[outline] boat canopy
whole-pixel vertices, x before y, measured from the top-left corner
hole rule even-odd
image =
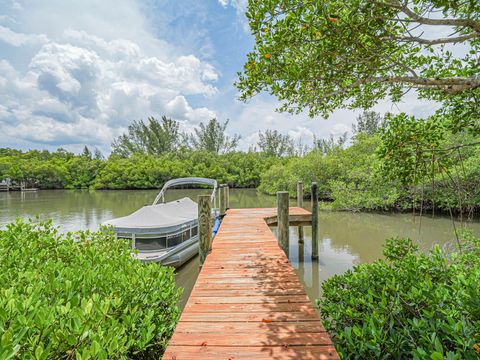
[[[198,204],[187,197],[167,203],[163,203],[156,205],[147,205],[127,216],[118,218],[105,222],[105,225],[112,225],[116,233],[125,233],[148,234],[171,233],[180,230],[197,222],[198,214]]]
[[[156,205],[162,198],[162,202],[164,202],[165,192],[170,188],[175,186],[186,185],[208,185],[214,187],[212,192],[211,197],[212,202],[214,202],[217,189],[217,181],[213,179],[204,178],[196,177],[189,177],[187,178],[183,178],[173,179],[166,182],[152,204],[152,205]]]

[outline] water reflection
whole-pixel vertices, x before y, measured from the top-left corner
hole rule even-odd
[[[319,236],[318,241],[319,255],[318,260],[312,260],[312,237],[311,226],[303,226],[301,230],[297,227],[290,227],[289,259],[299,278],[303,283],[310,298],[313,301],[321,296],[321,283],[335,274],[340,274],[361,263],[371,262],[383,257],[382,252],[385,239],[392,237],[410,237],[425,251],[437,244],[451,247],[455,245],[455,236],[451,219],[444,217],[431,218],[427,217],[420,218],[414,217],[410,214],[358,214],[334,212],[321,212],[319,216]],[[463,225],[473,230],[475,234],[480,235],[480,224],[476,222],[471,222]],[[302,234],[304,242],[299,241]],[[272,231],[276,232],[276,228],[272,227]]]
[[[192,290],[198,276],[200,268],[199,265],[199,256],[196,256],[188,262],[184,264],[181,268],[177,269],[176,274],[176,278],[175,280],[177,285],[183,288],[183,292],[179,304],[179,306],[183,309],[187,302],[189,296]]]
[[[72,231],[84,229],[97,230],[102,222],[115,217],[129,214],[145,204],[151,202],[157,191],[69,191],[59,190],[57,191],[43,191],[23,193],[19,192],[0,193],[0,226],[12,221],[17,217],[30,218],[53,219],[54,223],[60,226],[62,231]]]
[[[45,190],[36,192],[0,192],[0,227],[15,220],[17,217],[30,218],[52,219],[64,231],[71,231],[84,229],[97,230],[104,221],[117,217],[128,215],[146,204],[151,204],[158,192],[157,190],[118,190],[101,191],[61,190]],[[255,189],[231,189],[230,194],[230,206],[235,208],[256,207],[274,207],[276,198],[257,193]],[[209,190],[169,190],[165,199],[168,201],[185,197],[189,197],[196,201],[198,195],[209,194]]]

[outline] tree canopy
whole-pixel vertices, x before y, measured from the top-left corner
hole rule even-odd
[[[365,133],[369,135],[373,135],[379,132],[385,125],[385,121],[383,117],[378,113],[374,111],[366,111],[360,115],[356,119],[356,123],[352,127],[353,133],[357,135],[361,133]]]
[[[128,128],[128,132],[121,135],[112,142],[112,153],[121,157],[129,157],[136,153],[140,154],[160,156],[159,155],[172,153],[180,149],[180,148],[211,152],[216,154],[232,152],[237,147],[240,136],[235,134],[232,138],[226,134],[226,130],[229,120],[222,124],[216,119],[211,119],[207,124],[201,123],[198,128],[194,128],[194,133],[190,135],[180,129],[180,122],[162,115],[161,121],[149,116],[147,124],[142,120],[133,122]]]
[[[268,155],[279,157],[288,155],[292,155],[294,151],[294,143],[292,138],[287,134],[283,135],[277,130],[267,130],[264,132],[259,131],[259,139],[257,143],[260,150]]]
[[[265,90],[283,102],[279,110],[293,112],[308,111],[311,116],[319,114],[327,116],[334,110],[340,108],[370,108],[383,98],[398,102],[408,90],[415,89],[421,97],[443,102],[440,112],[450,117],[452,128],[469,128],[479,132],[480,68],[478,58],[480,47],[480,1],[426,0],[339,0],[329,1],[307,0],[250,0],[247,15],[255,41],[254,51],[250,52],[236,86],[242,91],[241,98],[245,100]]]
[[[216,118],[210,120],[207,124],[201,123],[198,129],[194,129],[195,134],[191,136],[191,145],[196,150],[202,150],[218,154],[223,153],[227,153],[234,150],[237,147],[240,136],[236,134],[231,137],[226,134],[226,129],[230,120],[226,120],[222,125]]]
[[[333,151],[338,148],[343,148],[347,142],[348,138],[348,132],[344,132],[344,133],[337,137],[333,136],[332,134],[327,138],[314,138],[314,144],[313,148],[319,151],[323,154],[327,154]]]
[[[182,139],[182,135],[179,129],[179,123],[162,115],[161,122],[153,117],[149,117],[147,125],[143,120],[133,122],[128,128],[128,132],[118,137],[112,144],[112,153],[125,157],[129,156],[135,153],[142,153],[152,155],[158,155],[176,150],[180,146]]]

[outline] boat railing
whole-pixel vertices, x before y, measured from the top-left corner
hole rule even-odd
[[[165,201],[165,195],[168,189],[175,186],[188,185],[208,185],[213,187],[213,190],[211,194],[211,201],[215,208],[216,204],[216,194],[218,187],[217,181],[213,179],[194,177],[185,178],[173,179],[166,182],[152,204],[155,205],[161,200],[163,204]]]

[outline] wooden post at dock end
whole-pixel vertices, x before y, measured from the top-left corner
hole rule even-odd
[[[219,193],[219,210],[220,216],[224,216],[227,208],[226,190],[227,192],[226,186],[228,185],[224,184],[221,184],[218,191]]]
[[[297,184],[297,207],[303,208],[303,200],[304,196],[303,183],[302,181],[298,181]],[[298,242],[299,244],[303,244],[304,240],[304,231],[303,226],[298,226]]]
[[[297,206],[301,208],[303,208],[303,198],[304,196],[303,183],[302,181],[298,181],[297,184]]]
[[[208,254],[211,250],[212,246],[212,230],[211,199],[210,195],[198,195],[198,226],[199,248],[199,254],[200,266],[202,266]]]
[[[316,182],[312,182],[311,191],[312,218],[312,259],[318,259],[318,187]]]
[[[278,239],[280,246],[288,257],[289,249],[289,194],[286,190],[281,192],[277,192],[277,208],[278,230]]]
[[[224,188],[225,194],[225,205],[226,209],[229,209],[230,208],[229,199],[229,188],[228,184],[225,184]]]

